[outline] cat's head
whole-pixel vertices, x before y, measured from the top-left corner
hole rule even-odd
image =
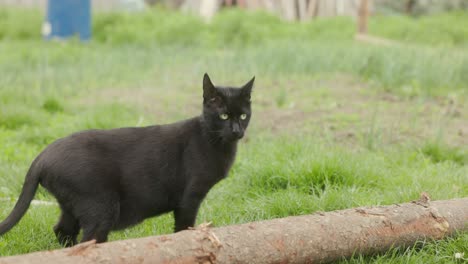
[[[210,135],[222,143],[234,142],[242,138],[248,126],[251,116],[251,94],[255,78],[254,76],[251,80],[241,87],[225,87],[215,86],[211,81],[207,73],[205,73],[203,81],[203,117]]]

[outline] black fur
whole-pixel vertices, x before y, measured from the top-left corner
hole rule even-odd
[[[226,176],[235,158],[238,139],[243,137],[251,116],[250,96],[254,78],[241,88],[224,87],[215,87],[206,73],[203,82],[203,111],[202,115],[176,123],[138,128],[123,128],[108,130],[94,130],[79,132],[58,140],[47,147],[33,162],[27,174],[22,192],[11,214],[0,225],[0,235],[10,230],[21,218],[27,210],[39,184],[55,196],[61,208],[61,217],[53,229],[61,245],[70,246],[76,244],[79,231],[83,229],[82,242],[95,239],[99,242],[105,242],[110,231],[124,228],[137,224],[146,218],[173,211],[175,218],[175,231],[183,230],[194,225],[199,206],[208,192],[215,184]]]

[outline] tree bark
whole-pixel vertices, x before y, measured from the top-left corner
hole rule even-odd
[[[337,260],[357,254],[373,254],[386,251],[392,247],[411,246],[418,240],[429,239],[440,239],[458,232],[468,232],[468,198],[430,202],[427,196],[423,196],[419,201],[396,205],[372,207],[364,207],[309,215],[284,218],[216,228],[201,226],[195,229],[168,235],[118,241],[100,244],[88,243],[80,244],[72,248],[45,252],[40,252],[19,256],[0,258],[0,264],[45,263],[51,264],[60,263],[317,263]]]

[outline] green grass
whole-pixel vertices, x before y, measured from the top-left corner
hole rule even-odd
[[[42,106],[43,109],[51,113],[62,112],[64,109],[60,102],[56,99],[52,98],[47,98],[49,99],[46,99]]]
[[[468,39],[468,33],[464,21],[468,20],[468,15],[461,13],[453,13],[424,17],[419,19],[400,17],[376,17],[371,20],[371,29],[372,33],[408,43],[425,43],[427,48],[416,46],[389,47],[385,53],[381,52],[381,47],[364,47],[353,42],[354,22],[348,18],[321,19],[305,23],[286,23],[275,17],[264,13],[244,13],[239,10],[226,11],[215,17],[213,24],[205,24],[198,17],[154,9],[136,15],[125,13],[97,14],[94,18],[93,29],[94,39],[90,45],[110,44],[119,46],[125,54],[113,54],[113,56],[124,57],[129,55],[140,56],[141,61],[133,60],[137,67],[156,59],[160,59],[161,52],[165,52],[168,45],[173,47],[170,51],[178,53],[179,48],[194,50],[210,49],[215,51],[229,64],[245,61],[245,72],[254,71],[272,74],[308,73],[313,75],[333,71],[350,73],[367,80],[375,81],[384,89],[411,95],[423,93],[441,95],[448,89],[466,93],[468,78],[468,55],[458,48],[447,50],[446,46],[464,47]],[[80,63],[80,72],[64,71],[64,78],[83,81],[88,63],[112,63],[113,57],[101,58],[102,46],[98,47],[83,61],[83,50],[78,45],[64,46],[60,44],[53,48],[55,52],[46,52],[51,47],[43,47],[46,51],[29,48],[30,44],[36,47],[41,17],[38,12],[27,10],[4,9],[0,13],[0,39],[7,41],[22,41],[20,49],[13,45],[2,45],[1,52],[14,54],[1,58],[0,62],[9,64],[8,71],[12,73],[25,70],[23,63],[31,62],[41,68],[34,68],[35,74],[39,74],[32,85],[41,86],[41,91],[48,88],[41,84],[49,75],[54,67],[67,66],[67,62]],[[122,67],[101,69],[95,74],[107,74],[107,70],[126,71]],[[188,59],[197,60],[207,55],[194,51]],[[28,19],[27,23],[15,23],[18,17],[24,17]],[[430,41],[424,37],[428,36],[438,41]],[[175,59],[186,59],[174,54]],[[297,42],[292,49],[291,42]],[[22,61],[21,65],[16,65],[18,61]],[[243,52],[232,52],[232,49]],[[49,87],[56,84],[48,83]],[[160,54],[147,54],[155,52]]]
[[[456,163],[463,165],[467,164],[468,160],[468,154],[466,150],[455,147],[449,147],[445,145],[431,142],[424,145],[421,150],[423,154],[430,158],[434,162],[443,162],[448,161]]]
[[[1,9],[0,14],[0,198],[0,208],[0,220],[7,216],[19,194],[28,166],[42,149],[56,139],[76,131],[93,128],[109,128],[170,122],[200,114],[201,80],[204,72],[209,72],[215,84],[241,85],[255,74],[257,82],[254,91],[254,115],[246,139],[242,141],[237,160],[229,176],[210,192],[200,211],[198,223],[210,221],[218,226],[367,205],[383,205],[415,200],[425,190],[434,200],[468,196],[468,179],[467,150],[463,135],[467,119],[468,53],[461,48],[464,42],[436,41],[421,45],[418,35],[407,39],[396,34],[395,39],[411,42],[411,46],[383,47],[357,43],[352,40],[353,22],[348,18],[327,19],[301,24],[286,23],[263,13],[244,14],[237,10],[220,14],[210,26],[193,17],[156,10],[139,14],[101,14],[94,17],[94,40],[87,44],[42,42],[36,28],[42,17],[35,11]],[[52,229],[60,211],[56,206],[33,205],[19,224],[0,239],[0,256],[58,248]],[[467,233],[437,242],[427,240],[422,248],[395,249],[381,255],[370,257],[357,256],[345,263],[457,263],[453,254],[467,251]],[[163,215],[123,231],[111,233],[111,240],[171,233],[173,224],[172,215]],[[370,30],[387,37],[385,19],[392,22],[393,31],[406,31],[406,24],[395,18],[377,18]],[[53,201],[53,197],[40,188],[35,199]],[[446,115],[448,99],[455,102],[451,107],[458,111],[456,115]],[[446,24],[448,20],[435,16],[429,18]],[[29,23],[13,23],[24,16]],[[423,35],[424,26],[413,30]],[[463,37],[463,29],[456,27],[456,31]]]
[[[459,47],[466,48],[468,45],[468,29],[466,25],[468,25],[468,17],[465,10],[456,12],[437,14],[429,16],[413,17],[409,17],[401,15],[397,15],[388,17],[383,16],[381,17],[378,16],[371,19],[370,26],[370,32],[392,39],[427,45],[433,45],[453,47]]]

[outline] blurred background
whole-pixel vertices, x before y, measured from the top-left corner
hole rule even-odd
[[[108,11],[112,10],[133,9],[140,10],[147,6],[153,6],[158,5],[173,9],[189,10],[204,15],[207,9],[214,13],[222,8],[235,6],[252,10],[266,10],[274,14],[280,15],[284,18],[289,19],[306,20],[318,16],[352,15],[356,13],[360,0],[282,0],[175,0],[92,0],[92,6],[94,10]],[[368,0],[375,11],[384,14],[393,14],[404,13],[414,15],[421,15],[460,9],[466,9],[468,5],[467,0],[399,0],[395,1],[389,0]],[[2,0],[0,3],[3,5],[30,7],[45,9],[47,5],[47,0]]]
[[[230,175],[210,192],[200,211],[199,222],[213,222],[216,226],[367,205],[391,204],[416,200],[424,190],[435,200],[468,196],[468,0],[159,0],[0,0],[0,220],[9,213],[21,189],[26,172],[31,162],[43,148],[55,140],[80,130],[152,125],[173,122],[200,114],[202,99],[202,75],[208,71],[214,84],[239,86],[256,76],[253,98],[253,116],[246,137],[240,143],[238,157]],[[19,225],[0,239],[0,256],[59,247],[50,228],[59,216],[51,196],[41,189],[35,199],[50,201],[53,205],[33,205]],[[365,258],[356,256],[350,263],[440,263],[454,259],[454,252],[468,252],[468,234],[461,234],[455,238],[437,242],[421,242],[425,246]],[[113,233],[112,240],[172,232],[173,220],[170,214],[147,221],[131,229]]]
[[[87,23],[90,18],[84,14],[96,11],[98,17],[101,12],[137,11],[144,12],[155,7],[160,10],[175,11],[180,11],[185,14],[198,15],[206,21],[210,21],[214,15],[222,11],[232,9],[262,12],[280,18],[285,21],[299,21],[308,22],[317,18],[343,16],[357,18],[361,15],[394,16],[405,15],[415,17],[438,14],[446,12],[465,12],[468,8],[468,1],[464,0],[368,0],[364,1],[358,0],[84,0],[80,1],[68,0],[64,1],[52,0],[0,0],[0,6],[6,7],[36,9],[48,13],[48,19],[59,19],[64,16],[68,15],[68,20],[64,18],[61,22],[63,26],[69,23],[82,23],[81,27],[89,27]],[[98,34],[102,33],[100,28],[96,28]],[[4,27],[7,22],[4,17]],[[450,34],[456,32],[446,32]],[[80,17],[79,21],[76,17]]]

